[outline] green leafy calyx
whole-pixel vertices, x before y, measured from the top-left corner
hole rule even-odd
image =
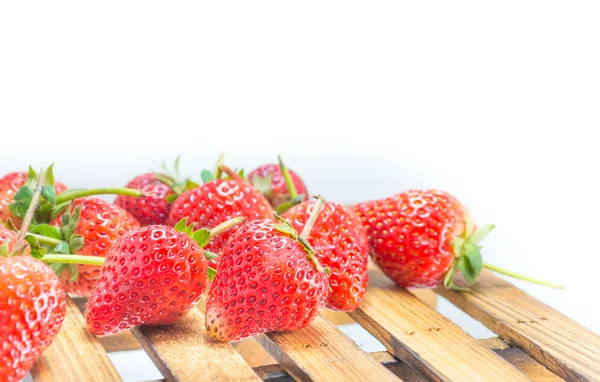
[[[325,268],[321,266],[318,260],[315,256],[315,250],[305,238],[300,236],[290,223],[284,219],[275,212],[274,217],[279,223],[271,225],[274,229],[298,241],[303,248],[307,255],[308,260],[315,266],[318,271],[322,271],[329,275],[329,268]]]
[[[205,229],[194,230],[194,223],[187,225],[187,218],[185,218],[180,221],[174,227],[176,231],[185,233],[186,234],[199,245],[200,249],[207,245],[210,239],[210,230]]]
[[[481,246],[478,244],[487,237],[495,227],[494,225],[485,225],[479,228],[474,232],[474,224],[468,212],[465,219],[465,229],[463,235],[455,238],[451,243],[455,257],[454,261],[450,269],[447,273],[443,281],[444,289],[463,290],[465,289],[455,284],[454,277],[457,272],[460,272],[469,283],[475,283],[480,275],[483,268],[483,261],[481,253]]]

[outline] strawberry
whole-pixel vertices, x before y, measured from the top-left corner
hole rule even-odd
[[[27,247],[20,256],[6,257],[13,249],[18,235],[0,225],[0,329],[0,344],[0,375],[3,381],[20,381],[27,373],[37,358],[50,344],[62,326],[66,311],[66,297],[64,289],[58,278],[48,266],[28,255],[30,251]]]
[[[187,218],[190,223],[194,224],[196,229],[201,228],[211,229],[222,223],[235,217],[243,217],[250,221],[272,216],[273,211],[269,203],[264,196],[234,173],[232,175],[236,178],[228,179],[218,179],[210,180],[197,188],[189,190],[180,195],[173,203],[167,224],[172,226],[182,219]],[[219,253],[233,232],[229,231],[216,237],[207,245],[206,249],[213,252]],[[218,267],[216,258],[209,265],[214,268]]]
[[[246,222],[231,237],[222,252],[218,272],[210,288],[206,310],[206,329],[209,335],[220,341],[234,341],[265,332],[292,330],[304,328],[317,316],[325,305],[328,297],[328,284],[326,272],[320,266],[314,255],[314,251],[303,236],[298,236],[295,230],[284,220],[264,219]],[[309,231],[320,209],[316,208],[310,223],[306,223]]]
[[[263,194],[269,201],[274,208],[278,208],[281,204],[293,200],[299,196],[298,202],[305,201],[308,197],[307,189],[302,179],[295,173],[285,167],[280,157],[280,164],[265,164],[255,169],[248,174],[248,178],[251,184]]]
[[[123,208],[138,220],[142,226],[149,225],[164,225],[167,221],[173,200],[186,190],[198,187],[198,185],[189,179],[182,179],[179,170],[179,158],[177,158],[174,165],[174,173],[170,172],[164,163],[161,165],[165,174],[149,173],[137,176],[126,185],[127,188],[143,190],[142,191],[149,195],[144,197],[136,197],[121,195],[116,198],[115,204]]]
[[[138,220],[141,225],[148,225],[165,224],[167,220],[171,207],[171,203],[167,202],[166,197],[175,193],[168,184],[160,180],[159,175],[152,173],[148,173],[136,177],[125,186],[128,188],[140,189],[149,194],[149,196],[138,198],[130,196],[118,196],[114,203],[127,211]]]
[[[307,239],[315,250],[315,255],[321,264],[329,268],[331,273],[329,279],[330,291],[327,306],[332,309],[343,311],[351,311],[357,308],[365,292],[368,281],[367,265],[369,252],[369,246],[365,230],[360,221],[351,210],[338,203],[326,202],[320,215]],[[303,229],[315,206],[315,201],[306,201],[287,211],[282,217],[288,221],[298,231]]]
[[[563,288],[560,285],[515,273],[483,262],[479,243],[494,229],[494,225],[485,225],[477,229],[469,213],[457,199],[446,192],[435,190],[410,190],[382,200],[361,203],[353,207],[366,229],[371,249],[371,256],[387,276],[402,287],[415,287],[432,288],[441,285],[448,289],[464,290],[454,283],[454,275],[459,271],[469,283],[474,283],[484,267],[499,273],[530,282],[555,288]]]
[[[13,199],[17,193],[26,183],[28,179],[28,174],[23,172],[9,173],[0,179],[0,221],[5,222],[11,219],[16,227],[20,227],[22,221],[21,217],[15,216],[9,207],[13,203]],[[64,184],[59,182],[53,182],[56,194],[60,193],[68,189]]]
[[[464,208],[456,198],[444,192],[435,190],[411,190],[383,200],[362,203],[355,206],[354,210],[366,228],[373,258],[386,275],[402,287],[420,287],[431,288],[442,284],[447,274],[452,274],[457,256],[454,251],[453,242],[458,238],[464,240],[473,234],[473,226],[467,227],[467,214]],[[475,262],[474,266],[480,269],[480,265]]]
[[[72,206],[73,215],[63,214],[57,217],[51,222],[51,226],[62,227],[63,238],[69,245],[64,251],[57,247],[57,251],[61,253],[71,253],[80,255],[105,257],[117,239],[129,231],[139,228],[137,220],[121,207],[111,204],[101,199],[92,197],[76,199]],[[97,266],[85,265],[72,265],[68,266],[60,265],[56,269],[65,285],[68,292],[83,296],[89,296],[94,285],[99,276],[100,271]]]
[[[202,249],[214,235],[220,233],[203,229],[194,232],[192,226],[184,219],[174,228],[162,225],[147,226],[128,232],[119,239],[110,251],[101,270],[99,279],[94,288],[86,310],[87,325],[93,333],[100,336],[116,334],[133,326],[144,325],[168,325],[176,322],[199,302],[203,295],[204,287],[209,276],[208,258],[212,255]],[[224,230],[238,223],[243,219],[235,219],[225,224]]]

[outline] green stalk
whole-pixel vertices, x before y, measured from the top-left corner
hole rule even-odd
[[[224,161],[225,154],[224,153],[220,153],[220,154],[215,165],[214,174],[214,179],[220,179],[222,175],[222,171],[221,166],[223,165]]]
[[[209,230],[210,238],[212,238],[233,227],[241,223],[245,220],[245,217],[235,217],[220,224],[215,227],[214,228]]]
[[[564,286],[550,282],[531,277],[522,275],[499,267],[483,262],[483,267],[498,273],[517,279],[525,281],[532,283],[541,285],[557,289],[564,289]]]
[[[20,248],[24,242],[26,236],[31,222],[33,218],[38,205],[45,179],[45,174],[43,170],[40,170],[37,184],[29,206],[24,217],[20,231],[19,231],[17,239],[13,247],[13,252],[20,249]]]
[[[143,197],[148,195],[140,190],[125,188],[98,188],[96,189],[88,189],[68,190],[61,193],[57,195],[56,202],[57,205],[65,202],[73,200],[79,198],[89,196],[107,194],[116,195],[120,195],[138,197]]]
[[[37,259],[44,262],[49,263],[75,264],[86,265],[102,266],[105,261],[105,257],[93,256],[87,256],[66,254],[46,254],[41,258]]]
[[[284,163],[282,159],[281,155],[278,155],[279,165],[287,187],[289,192],[290,198],[290,200],[293,200],[298,195],[297,190],[294,184],[288,169]]]
[[[64,241],[57,239],[29,232],[28,231],[27,236],[29,236],[34,237],[39,243],[44,244],[54,245],[58,245]]]
[[[312,211],[299,237],[306,239],[310,233],[324,205],[325,201],[323,197],[319,196],[315,196],[316,200],[317,199]]]
[[[245,182],[245,180],[240,177],[237,173],[227,166],[223,165],[222,165],[218,168],[220,168],[222,172],[226,173],[231,179],[242,182]]]

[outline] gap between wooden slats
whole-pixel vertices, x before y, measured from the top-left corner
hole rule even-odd
[[[359,309],[349,314],[360,324],[383,343],[390,352],[405,362],[426,379],[431,380],[472,381],[476,380],[495,381],[519,381],[528,379],[509,363],[488,349],[483,347],[458,326],[429,307],[405,289],[399,288],[377,269],[371,269],[369,273],[370,278],[368,290]]]
[[[317,317],[309,326],[301,330],[285,332],[274,332],[261,335],[258,340],[289,374],[302,381],[398,381],[398,378],[367,353],[362,350],[351,340],[332,324],[321,317]]]
[[[62,328],[53,342],[38,359],[31,371],[31,376],[35,382],[45,382],[68,381],[79,382],[94,381],[120,381],[121,379],[100,343],[88,330],[83,316],[71,299],[67,297],[67,313]]]
[[[507,282],[488,271],[484,271],[476,284],[466,292],[456,292],[440,289],[436,291],[471,316],[480,321],[491,330],[511,344],[517,346],[558,375],[568,381],[593,380],[600,380],[600,337],[557,311],[540,302]],[[468,286],[463,281],[459,281],[459,285]]]

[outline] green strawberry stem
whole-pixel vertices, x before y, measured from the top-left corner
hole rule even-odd
[[[316,198],[316,202],[314,205],[313,210],[306,223],[300,235],[299,234],[300,238],[306,239],[310,233],[324,205],[325,199],[321,196],[313,196]]]
[[[209,230],[209,238],[212,238],[239,224],[243,222],[245,219],[245,217],[236,217],[222,223],[218,225],[212,229]]]
[[[35,213],[38,207],[39,201],[44,184],[45,180],[45,174],[43,170],[40,170],[36,187],[29,206],[24,217],[21,228],[19,232],[18,237],[13,247],[13,253],[20,248],[23,244],[27,235],[28,230]]]
[[[214,174],[214,179],[220,179],[222,175],[222,170],[221,166],[223,165],[224,161],[225,154],[224,153],[220,153],[216,163],[215,165]]]
[[[527,276],[516,273],[484,262],[483,267],[498,273],[517,279],[525,281],[532,283],[541,285],[557,289],[564,289],[564,286],[554,283]]]
[[[68,190],[63,192],[56,197],[56,204],[60,204],[66,202],[71,201],[75,199],[88,196],[108,194],[115,195],[120,195],[138,197],[143,197],[148,196],[146,193],[140,190],[125,188],[99,188],[95,189],[84,189]]]
[[[28,231],[27,236],[29,236],[34,237],[39,243],[51,245],[58,245],[62,243],[63,241],[59,239],[52,238],[50,237],[32,233]]]
[[[297,190],[294,184],[288,169],[286,165],[284,163],[280,154],[279,156],[278,154],[279,166],[287,186],[290,198],[290,200],[293,200],[298,195]]]
[[[89,256],[65,254],[47,254],[42,257],[38,259],[47,263],[75,264],[85,265],[102,266],[105,261],[105,257],[95,256]]]
[[[243,182],[245,182],[237,173],[227,166],[223,165],[219,166],[222,172],[226,173],[231,179]]]

